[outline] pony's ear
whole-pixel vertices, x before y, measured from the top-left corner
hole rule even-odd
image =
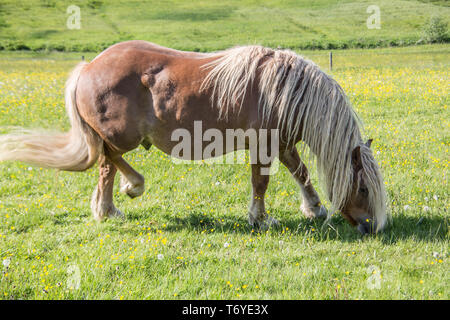
[[[368,148],[370,148],[372,143],[373,139],[369,139],[365,144]]]
[[[361,169],[362,169],[362,164],[361,157],[360,146],[356,146],[352,152],[352,164],[355,170],[358,171]]]

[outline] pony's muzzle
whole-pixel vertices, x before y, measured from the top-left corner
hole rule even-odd
[[[357,226],[357,230],[363,235],[376,233],[377,229],[376,221],[371,218],[366,218],[358,221],[359,223]]]

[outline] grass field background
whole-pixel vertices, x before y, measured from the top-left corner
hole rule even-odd
[[[449,148],[449,89],[450,51],[447,45],[429,45],[417,47],[334,51],[334,70],[328,70],[328,53],[319,51],[299,51],[332,74],[344,88],[365,125],[364,137],[374,139],[373,148],[384,174],[393,221],[384,233],[364,238],[338,215],[333,216],[330,226],[322,226],[323,221],[308,221],[300,212],[299,189],[284,166],[271,178],[266,203],[269,213],[280,221],[280,227],[258,233],[247,226],[247,206],[250,199],[250,165],[174,164],[168,156],[153,148],[147,152],[142,147],[124,156],[147,179],[146,191],[142,197],[131,200],[115,189],[115,205],[126,213],[126,221],[112,220],[99,224],[92,219],[88,202],[98,177],[96,166],[84,173],[57,172],[20,163],[0,163],[0,294],[3,299],[314,299],[449,299],[449,191],[448,184]],[[63,104],[63,86],[69,71],[80,59],[82,53],[63,53],[1,52],[0,60],[0,133],[8,132],[12,126],[39,127],[51,130],[68,130],[69,126]],[[86,59],[92,59],[95,54],[87,53]]]
[[[359,47],[398,46],[414,44],[423,37],[422,30],[431,17],[441,17],[444,22],[450,22],[450,2],[442,0],[287,0],[256,1],[252,0],[215,1],[196,0],[192,1],[176,0],[165,1],[77,0],[64,1],[48,0],[1,0],[0,5],[0,49],[13,50],[17,49],[75,51],[100,51],[115,42],[132,39],[149,40],[166,46],[187,50],[204,51],[221,49],[241,44],[259,44],[276,47],[323,49]],[[81,28],[73,30],[67,28],[68,13],[67,9],[71,4],[80,7],[81,21]],[[376,5],[380,10],[381,29],[367,29],[366,21],[373,12],[367,12],[369,5]]]

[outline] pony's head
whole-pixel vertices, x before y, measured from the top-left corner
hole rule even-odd
[[[379,168],[371,152],[370,147],[372,140],[368,140],[365,144],[360,144],[353,149],[351,157],[351,164],[353,172],[353,181],[350,193],[347,200],[341,209],[342,215],[363,234],[374,233],[383,229],[386,223],[387,218],[386,211],[386,199],[384,185]]]

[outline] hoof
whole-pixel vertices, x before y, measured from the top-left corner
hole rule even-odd
[[[100,212],[94,212],[94,219],[100,222],[105,220],[109,218],[120,219],[125,219],[125,216],[123,212],[114,207],[107,210],[104,210],[104,209]]]
[[[122,211],[118,210],[119,209],[113,208],[115,209],[107,213],[94,214],[94,219],[100,222],[104,221],[107,219],[118,219],[125,220],[125,216]]]
[[[306,217],[311,219],[320,218],[326,218],[328,214],[327,209],[322,205],[317,206],[313,207],[307,207],[303,202],[301,206],[300,208],[303,213]]]
[[[109,213],[108,218],[120,219],[124,220],[125,218],[125,214],[121,211],[116,208],[113,209],[115,210],[113,210]]]
[[[131,183],[126,183],[125,185],[121,186],[120,191],[121,192],[127,194],[130,198],[134,198],[139,196],[143,194],[145,189],[144,185],[135,186],[130,184]]]
[[[255,219],[253,216],[249,215],[249,225],[254,228],[258,230],[267,230],[271,227],[276,226],[280,225],[279,224],[278,220],[266,215],[263,219]]]
[[[119,210],[115,207],[113,203],[98,203],[94,200],[96,200],[96,192],[94,192],[94,196],[91,203],[91,209],[95,220],[100,222],[103,221],[108,218],[119,218],[124,219],[125,215]]]
[[[145,190],[145,184],[143,183],[138,185],[134,185],[127,181],[125,177],[121,176],[120,188],[120,192],[127,194],[130,198],[134,198],[139,196],[143,194]]]

